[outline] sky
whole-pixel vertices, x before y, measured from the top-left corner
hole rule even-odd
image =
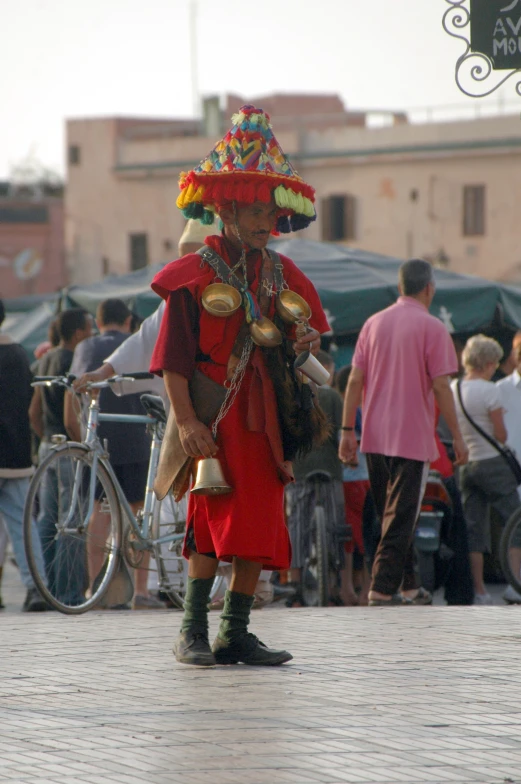
[[[251,98],[277,92],[338,92],[349,109],[404,109],[450,105],[474,110],[479,99],[468,98],[455,86],[454,65],[465,44],[448,36],[442,27],[442,16],[448,5],[446,0],[220,0],[7,0],[0,0],[1,37],[0,56],[0,179],[8,178],[13,167],[30,155],[54,171],[64,172],[64,131],[66,118],[121,115],[167,117],[195,117],[196,97],[232,93]],[[195,27],[190,25],[191,11],[195,6]]]

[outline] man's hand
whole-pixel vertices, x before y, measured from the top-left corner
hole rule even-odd
[[[105,380],[114,375],[114,370],[110,364],[106,363],[99,368],[93,371],[85,373],[73,382],[73,387],[76,392],[82,392],[86,391],[87,384],[90,382],[96,383]]]
[[[302,337],[297,339],[297,341],[292,345],[297,355],[309,350],[314,355],[316,355],[320,349],[321,344],[321,340],[319,332],[313,329]]]
[[[353,431],[342,431],[339,447],[339,457],[342,462],[349,466],[357,466],[358,464],[357,450],[358,444],[355,432]]]
[[[455,464],[457,466],[467,464],[469,455],[468,449],[461,435],[460,437],[454,438],[453,445],[455,456],[454,466]]]
[[[211,457],[217,453],[218,448],[213,439],[211,431],[201,422],[194,417],[178,425],[180,440],[183,448],[188,456],[198,458],[202,457],[207,458]]]

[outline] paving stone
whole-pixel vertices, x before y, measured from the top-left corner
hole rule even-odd
[[[479,607],[290,609],[271,607],[253,614],[252,628],[265,642],[286,647],[294,653],[294,662],[281,668],[220,667],[201,670],[176,665],[170,650],[181,618],[179,612],[129,613],[92,612],[73,618],[54,613],[25,615],[11,610],[0,617],[0,782],[24,784],[200,784],[358,784],[501,784],[509,780],[521,784],[521,710],[518,697],[521,686],[520,607]],[[219,615],[211,613],[211,633],[216,631]]]

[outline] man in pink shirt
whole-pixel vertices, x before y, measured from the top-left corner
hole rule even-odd
[[[371,317],[362,328],[357,343],[344,405],[342,435],[339,450],[341,461],[355,464],[357,443],[354,429],[356,409],[363,399],[363,427],[361,449],[367,456],[371,489],[382,526],[382,534],[373,565],[369,605],[387,605],[401,603],[425,604],[432,601],[431,595],[418,586],[413,543],[415,529],[430,462],[436,459],[434,396],[453,437],[457,465],[467,462],[468,452],[459,430],[449,376],[458,370],[458,362],[451,338],[445,326],[428,312],[435,290],[432,267],[427,261],[413,259],[400,266],[398,287],[401,296],[395,304]]]

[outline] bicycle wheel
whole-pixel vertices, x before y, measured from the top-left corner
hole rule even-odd
[[[155,503],[153,525],[153,538],[157,539],[174,534],[177,538],[169,542],[154,546],[153,551],[157,569],[159,590],[165,593],[176,608],[183,609],[188,577],[188,563],[182,554],[184,537],[186,526],[186,500],[176,503],[170,493],[165,498]],[[210,595],[210,602],[223,590],[224,577],[216,575]]]
[[[513,513],[507,522],[500,539],[499,554],[501,568],[505,579],[517,592],[521,593],[521,507]]]
[[[327,606],[329,601],[329,565],[326,522],[325,509],[321,506],[316,506],[314,510],[310,533],[309,554],[301,571],[301,594],[306,606]]]
[[[79,614],[95,607],[107,591],[118,566],[121,543],[121,515],[117,493],[112,480],[103,463],[98,462],[95,476],[96,490],[93,514],[87,519],[91,478],[92,452],[82,445],[68,443],[53,450],[38,467],[31,481],[25,505],[23,527],[25,548],[29,567],[37,588],[52,607],[66,614]],[[35,536],[39,537],[43,554],[43,565],[35,547]]]
[[[156,539],[173,534],[180,537],[173,541],[153,546],[153,552],[157,570],[158,586],[159,590],[165,593],[175,607],[182,609],[187,582],[187,563],[182,554],[183,539],[181,537],[184,533],[186,525],[186,515],[181,505],[176,503],[169,493],[165,498],[155,503],[152,530],[153,539]]]

